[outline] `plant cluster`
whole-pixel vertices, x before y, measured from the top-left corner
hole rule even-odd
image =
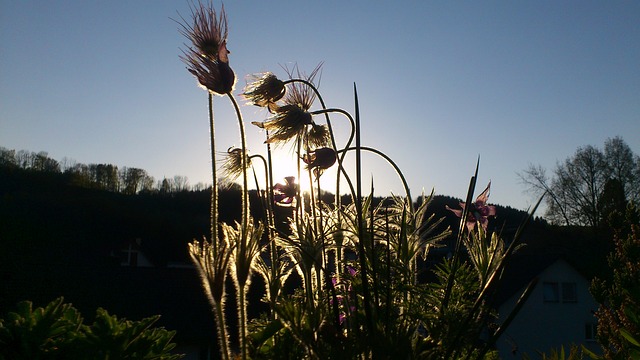
[[[598,319],[597,338],[603,350],[603,359],[615,359],[640,358],[640,239],[639,235],[640,229],[639,213],[637,207],[630,204],[624,216],[627,226],[618,230],[614,238],[614,249],[608,257],[608,262],[612,272],[612,277],[607,281],[597,278],[592,281],[591,291],[596,299],[601,304],[595,314]]]
[[[33,304],[28,301],[19,303],[15,311],[7,313],[5,318],[0,318],[0,359],[124,359],[175,360],[183,357],[170,353],[176,347],[172,340],[175,332],[153,327],[160,316],[149,317],[140,321],[131,321],[110,315],[103,309],[98,309],[93,324],[85,325],[80,313],[70,304],[64,303],[63,298],[58,298],[44,307],[33,308]]]
[[[284,80],[270,72],[254,75],[243,91],[243,96],[250,104],[264,108],[269,114],[266,120],[251,122],[265,132],[265,155],[249,153],[246,145],[244,120],[233,91],[236,77],[230,67],[227,46],[227,18],[223,8],[218,13],[212,5],[193,5],[190,22],[181,18],[181,31],[190,42],[181,56],[188,70],[208,93],[212,165],[211,233],[208,238],[190,243],[189,252],[201,276],[205,291],[214,309],[222,358],[307,358],[311,359],[398,358],[485,358],[512,317],[503,324],[496,324],[491,304],[507,260],[518,244],[521,230],[508,245],[496,234],[487,230],[488,218],[495,216],[495,208],[487,204],[489,186],[473,201],[477,171],[472,178],[466,199],[459,210],[451,209],[461,220],[451,257],[443,257],[432,272],[432,280],[418,282],[419,260],[453,233],[429,212],[430,196],[423,196],[418,204],[414,204],[404,176],[393,160],[379,150],[362,144],[357,91],[354,85],[355,116],[341,109],[326,106],[315,82],[320,66],[307,75],[294,68]],[[227,97],[236,111],[241,147],[229,149],[221,164],[227,178],[239,178],[242,185],[242,215],[240,221],[230,224],[218,221],[217,195],[219,187],[213,105],[214,95]],[[404,185],[405,196],[392,196],[378,204],[373,201],[373,187],[366,193],[362,186],[362,152],[372,153],[385,159]],[[247,293],[253,276],[263,277],[266,289],[263,300],[270,308],[262,317],[249,321],[247,314]],[[272,152],[288,146],[295,154],[297,174],[275,184],[272,174]],[[238,320],[238,349],[232,349],[225,315],[228,275],[234,280]],[[337,167],[335,199],[324,200],[320,179],[330,167]],[[250,215],[248,193],[251,174],[261,197],[264,213],[258,216]],[[331,122],[339,118],[349,122],[352,129],[345,144],[337,143]],[[303,195],[296,180],[302,177],[303,171],[310,180],[311,190]],[[294,292],[286,291],[285,282],[297,277],[300,284]],[[355,157],[355,169],[346,169],[345,158],[349,153]],[[285,222],[276,222],[276,213],[287,213]],[[257,176],[257,166],[267,175],[261,182]],[[349,195],[345,202],[339,194],[344,187]],[[529,286],[521,301],[533,287]]]

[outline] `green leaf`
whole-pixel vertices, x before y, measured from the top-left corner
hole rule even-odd
[[[636,339],[634,337],[627,329],[623,328],[619,330],[620,333],[628,342],[637,347],[640,347],[640,342]]]

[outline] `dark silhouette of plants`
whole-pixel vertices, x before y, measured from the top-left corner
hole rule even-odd
[[[232,94],[236,77],[231,68],[227,47],[227,18],[223,8],[217,12],[211,4],[198,3],[192,7],[191,20],[181,19],[181,31],[190,42],[181,57],[198,83],[208,94],[213,184],[211,194],[211,231],[209,237],[189,245],[190,252],[216,316],[222,358],[285,358],[334,359],[372,358],[485,358],[519,307],[483,341],[481,336],[496,318],[490,306],[501,281],[506,262],[521,241],[522,228],[529,222],[537,204],[507,247],[499,235],[488,231],[488,219],[496,214],[495,206],[488,205],[489,185],[473,202],[478,168],[471,179],[465,202],[453,210],[460,220],[451,259],[442,259],[431,281],[425,284],[417,281],[419,257],[426,258],[452,231],[442,227],[443,219],[434,217],[430,208],[432,196],[422,196],[420,204],[414,204],[404,175],[394,161],[381,150],[362,144],[357,88],[354,84],[354,114],[338,108],[327,107],[316,82],[321,66],[316,67],[308,76],[297,68],[286,69],[287,80],[269,72],[252,76],[242,94],[250,104],[264,108],[268,114],[264,121],[252,121],[266,136],[264,154],[248,151],[245,138],[245,124],[238,102]],[[226,97],[235,110],[241,147],[228,149],[222,167],[227,179],[238,178],[241,185],[242,218],[233,225],[220,221],[213,101],[215,95]],[[402,184],[406,193],[373,203],[374,184],[364,190],[362,159],[364,153],[383,158]],[[246,298],[252,274],[262,277],[266,285],[265,301],[269,306],[268,312],[249,323],[246,313]],[[238,316],[237,350],[231,347],[225,316],[227,276],[231,276],[235,285]],[[283,183],[275,183],[272,173],[272,152],[288,148],[294,155],[293,166],[297,171]],[[337,168],[335,197],[327,201],[320,180],[332,166]],[[352,129],[344,145],[336,141],[332,121],[347,120]],[[258,216],[250,212],[249,180],[254,182],[263,209]],[[287,282],[295,273],[300,285],[292,292],[283,291]],[[297,182],[307,177],[310,190],[303,194]],[[355,167],[345,167],[345,156],[355,157]],[[280,209],[288,209],[284,221],[275,222]],[[255,171],[258,166],[264,170],[265,178],[260,180]],[[345,185],[348,193],[345,202],[339,191]],[[531,284],[522,296],[521,305],[532,289]]]
[[[131,321],[110,315],[103,309],[98,309],[93,324],[85,325],[79,312],[70,304],[64,303],[63,298],[58,298],[44,307],[33,308],[32,302],[26,301],[19,303],[14,311],[8,312],[4,318],[0,319],[0,359],[14,360],[25,359],[121,359],[130,358],[156,360],[177,360],[183,356],[170,353],[175,346],[172,342],[175,332],[153,326],[160,316],[154,316],[138,321]]]
[[[598,319],[597,332],[597,338],[602,348],[604,359],[627,359],[640,357],[640,225],[638,209],[631,204],[626,211],[626,225],[618,230],[614,238],[614,249],[607,259],[613,275],[609,280],[594,279],[591,290],[596,300],[601,304],[595,315]]]

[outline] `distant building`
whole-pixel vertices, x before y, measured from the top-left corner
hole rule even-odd
[[[506,273],[505,288],[498,305],[499,322],[502,323],[514,307],[525,288],[532,279],[537,278],[537,284],[516,317],[496,344],[501,359],[521,359],[525,354],[532,359],[540,358],[540,353],[548,353],[553,349],[558,349],[563,345],[566,351],[572,344],[585,346],[598,354],[599,348],[595,338],[597,320],[594,314],[599,305],[593,298],[589,291],[590,281],[560,256],[544,256],[526,255],[513,259]]]

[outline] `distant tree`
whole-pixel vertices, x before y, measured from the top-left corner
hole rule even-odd
[[[90,164],[89,169],[91,176],[91,180],[98,185],[98,187],[105,190],[117,192],[119,189],[119,183],[118,170],[116,166],[109,164]]]
[[[90,169],[88,165],[84,164],[77,163],[66,169],[64,173],[70,177],[73,184],[79,186],[86,187],[90,187],[93,182]]]
[[[198,182],[198,183],[192,186],[192,191],[201,191],[209,188],[210,186],[206,184],[203,182]]]
[[[604,153],[593,146],[579,147],[575,154],[556,166],[553,176],[548,176],[545,169],[538,165],[529,165],[528,169],[519,174],[522,183],[537,196],[544,192],[548,193],[547,202],[546,219],[553,223],[568,225],[579,225],[596,227],[606,221],[611,212],[611,206],[624,207],[628,201],[636,203],[640,196],[640,159],[634,155],[626,143],[620,137],[606,140]]]
[[[120,184],[121,182],[120,188],[123,193],[128,194],[135,194],[144,189],[144,180],[148,176],[145,170],[136,168],[123,167],[119,172]]]
[[[16,163],[19,167],[24,169],[28,169],[32,167],[33,159],[33,153],[25,150],[19,150],[21,151],[17,151],[15,155]]]
[[[188,178],[184,176],[176,175],[175,175],[173,179],[173,191],[175,192],[188,191],[189,189],[189,185]]]
[[[42,151],[32,156],[32,168],[35,170],[45,172],[60,172],[60,165],[56,160],[49,157],[47,152]]]
[[[158,182],[158,188],[161,194],[168,194],[172,193],[173,189],[172,188],[172,179],[163,178],[163,180]]]
[[[140,190],[141,191],[149,192],[154,190],[154,186],[155,180],[152,176],[149,175],[145,173],[141,181]]]
[[[634,154],[628,145],[619,137],[609,139],[605,142],[604,155],[607,169],[610,174],[610,178],[615,179],[619,182],[622,187],[625,199],[637,203],[640,199],[640,157]]]
[[[59,163],[62,172],[65,173],[69,170],[73,168],[77,165],[77,162],[74,160],[65,156],[65,157],[62,158]]]
[[[15,150],[10,150],[3,147],[0,147],[0,166],[7,167],[13,167],[17,166],[16,159],[16,154]]]

